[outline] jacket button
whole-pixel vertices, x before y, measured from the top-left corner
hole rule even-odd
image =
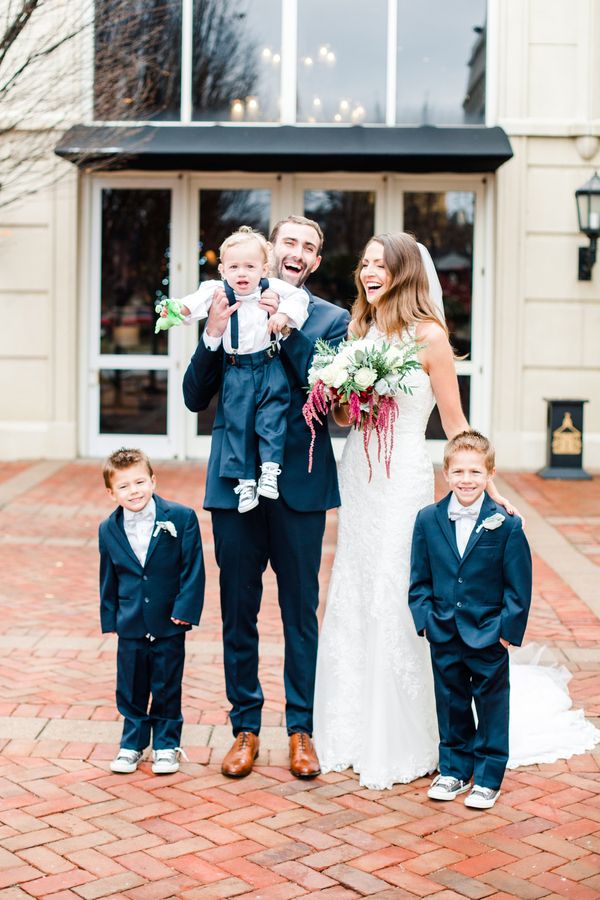
[[[462,604],[459,600],[456,605],[458,608],[462,608]]]
[[[458,583],[462,584],[463,582],[463,578],[461,577],[458,578]]]
[[[145,603],[149,603],[150,601],[151,600],[147,597],[145,597],[144,600]]]
[[[147,575],[143,575],[143,580],[146,581],[148,580],[148,576]]]

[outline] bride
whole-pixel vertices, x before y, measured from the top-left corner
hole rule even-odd
[[[342,501],[338,519],[338,542],[318,651],[314,711],[314,742],[323,773],[353,768],[365,788],[382,789],[432,773],[438,764],[438,738],[432,675],[427,642],[416,633],[407,602],[412,532],[417,511],[434,501],[433,467],[426,448],[425,429],[435,402],[448,439],[469,427],[461,407],[453,353],[441,310],[431,298],[425,261],[430,262],[412,237],[403,233],[378,235],[367,244],[356,272],[357,299],[353,308],[350,335],[395,343],[417,340],[421,367],[410,376],[411,395],[400,395],[389,479],[384,462],[372,457],[371,480],[361,434],[350,431],[338,471]],[[547,709],[561,707],[561,742],[546,724],[544,748],[537,735],[537,757],[526,762],[545,761],[553,755],[547,741],[556,742],[560,756],[590,749],[600,738],[600,733],[578,715],[566,712],[556,693],[562,687],[551,679]],[[495,501],[513,511],[491,482],[488,491]],[[339,424],[349,424],[343,407],[334,414]],[[527,729],[528,717],[521,712],[517,719]],[[521,747],[529,744],[521,729]],[[568,721],[568,715],[576,715],[577,723]],[[528,666],[519,666],[521,679]]]

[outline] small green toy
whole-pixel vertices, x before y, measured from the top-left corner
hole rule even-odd
[[[159,315],[155,327],[156,334],[163,330],[167,330],[174,325],[179,325],[184,321],[185,317],[181,312],[181,305],[177,300],[165,298],[159,303],[155,305],[155,310]]]

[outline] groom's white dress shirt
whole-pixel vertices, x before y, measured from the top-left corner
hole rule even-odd
[[[463,556],[468,542],[479,515],[484,499],[485,494],[483,491],[477,501],[469,507],[464,507],[457,499],[455,494],[453,493],[448,506],[448,516],[450,520],[455,522],[455,531],[458,550],[461,557]]]

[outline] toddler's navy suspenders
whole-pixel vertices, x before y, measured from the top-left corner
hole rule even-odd
[[[230,336],[232,349],[232,353],[228,355],[228,361],[233,365],[237,364],[236,358],[238,353],[239,341],[239,326],[237,310],[230,315]],[[230,306],[233,306],[236,302],[235,294],[233,290],[225,279],[223,285]],[[278,351],[277,343],[272,335],[270,348],[264,351],[267,356],[272,357],[276,355]],[[269,281],[265,278],[261,278],[259,285],[261,293],[269,288]]]

